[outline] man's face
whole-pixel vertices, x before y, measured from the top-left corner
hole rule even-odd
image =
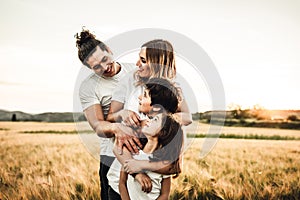
[[[148,89],[144,89],[143,94],[139,96],[139,111],[146,114],[150,114],[149,113],[152,109],[151,103],[151,99],[149,95],[149,91]]]
[[[113,77],[117,72],[116,67],[113,62],[112,52],[102,51],[97,45],[96,50],[93,54],[89,56],[86,62],[95,73],[100,76],[111,77]]]

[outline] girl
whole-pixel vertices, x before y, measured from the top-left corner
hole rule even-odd
[[[183,132],[180,124],[174,119],[172,115],[163,113],[157,115],[152,119],[147,122],[145,126],[142,127],[142,132],[148,140],[142,151],[140,150],[139,154],[134,156],[135,159],[143,160],[158,161],[170,160],[176,167],[176,171],[175,178],[181,172],[179,162],[179,156],[181,152],[183,144]],[[150,199],[168,199],[170,191],[171,183],[170,176],[162,175],[154,172],[148,171],[144,172],[151,178],[152,188],[151,192],[147,193],[143,192],[141,186],[132,176],[128,176],[128,174],[124,169],[120,171],[119,189],[122,200],[132,199],[130,200],[141,199],[145,200]]]

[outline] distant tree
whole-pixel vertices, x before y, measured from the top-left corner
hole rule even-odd
[[[15,112],[12,116],[11,121],[17,121],[17,118]]]
[[[241,117],[242,111],[241,105],[233,103],[232,103],[227,106],[230,111],[231,111],[232,115],[233,118],[236,119],[240,119],[242,116]]]
[[[84,114],[83,114],[78,117],[78,121],[87,121],[87,120]]]
[[[258,104],[255,104],[253,107],[253,108],[251,112],[252,117],[257,119],[258,120],[267,120],[271,118],[270,113],[269,111],[262,106]]]
[[[287,118],[287,120],[293,121],[297,121],[298,119],[296,115],[289,115]]]
[[[264,110],[266,109],[262,106],[258,104],[255,104],[253,107],[254,110]]]

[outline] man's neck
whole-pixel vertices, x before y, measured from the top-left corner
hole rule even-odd
[[[116,67],[116,74],[118,74],[121,70],[122,67],[121,67],[120,63],[116,62],[115,61]]]

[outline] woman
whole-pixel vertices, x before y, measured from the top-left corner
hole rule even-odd
[[[156,39],[148,42],[142,45],[139,55],[139,59],[136,64],[139,68],[131,74],[130,73],[123,79],[119,82],[118,86],[114,92],[112,99],[110,110],[107,119],[109,121],[123,121],[126,125],[134,127],[139,127],[142,116],[138,113],[138,103],[137,101],[138,97],[142,92],[142,86],[151,78],[164,78],[170,81],[175,81],[176,73],[175,57],[173,47],[170,42],[160,39]],[[181,99],[176,115],[182,125],[187,125],[192,122],[188,107],[185,100]]]

